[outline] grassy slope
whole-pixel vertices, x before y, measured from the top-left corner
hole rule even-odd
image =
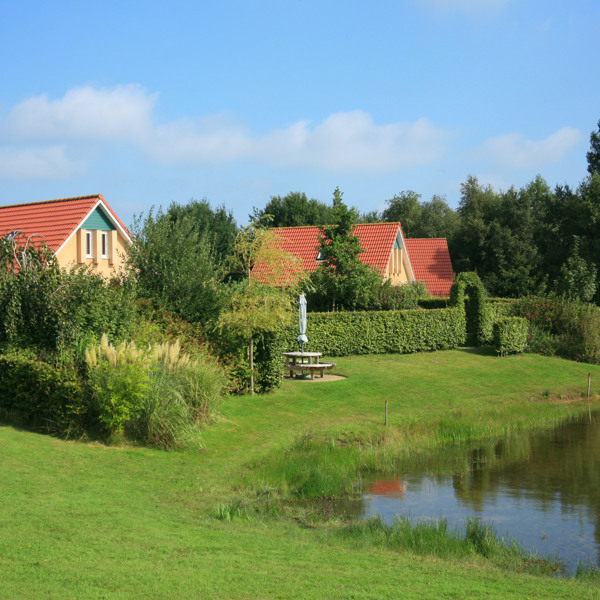
[[[237,492],[233,489],[245,471],[245,465],[288,445],[295,436],[308,430],[334,432],[349,431],[372,432],[381,429],[384,399],[390,399],[390,424],[424,426],[424,437],[412,441],[417,445],[427,440],[427,425],[452,414],[469,422],[480,420],[482,413],[531,424],[545,412],[551,419],[586,408],[580,404],[548,405],[527,400],[552,393],[571,397],[585,391],[588,370],[598,379],[600,368],[533,356],[502,359],[465,352],[449,352],[403,356],[357,357],[339,360],[339,371],[349,375],[348,381],[325,383],[286,382],[282,390],[264,397],[231,398],[223,408],[224,420],[205,432],[206,453],[165,453],[146,449],[114,448],[66,442],[5,427],[0,428],[0,598],[394,598],[526,598],[597,598],[597,585],[504,572],[476,560],[466,565],[368,547],[354,547],[341,539],[283,520],[217,521],[214,506]]]

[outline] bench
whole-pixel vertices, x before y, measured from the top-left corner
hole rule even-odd
[[[310,373],[311,379],[314,377],[314,371],[321,371],[321,378],[323,378],[325,370],[331,369],[335,367],[337,363],[327,362],[321,362],[313,364],[305,363],[304,364],[291,362],[286,362],[284,366],[286,370],[290,370],[290,377],[293,377],[293,371],[306,371]]]

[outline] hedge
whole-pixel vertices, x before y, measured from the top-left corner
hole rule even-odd
[[[464,311],[456,308],[422,310],[312,313],[308,315],[308,343],[305,347],[305,351],[317,351],[329,356],[339,356],[386,353],[408,353],[456,348],[464,343],[465,337]],[[297,349],[297,329],[290,328],[285,335],[285,344],[288,350]]]
[[[529,324],[526,319],[519,317],[506,317],[498,320],[494,323],[493,328],[494,347],[497,353],[501,356],[511,353],[519,353],[524,351],[527,345]]]
[[[485,345],[493,345],[494,341],[494,323],[501,318],[515,316],[515,302],[511,299],[491,299],[487,298],[482,310],[479,329],[479,343]]]
[[[30,354],[19,351],[12,351],[0,356],[0,414],[5,419],[18,424],[40,428],[50,432],[67,433],[73,430],[80,430],[81,418],[85,412],[84,401],[84,386],[73,369],[58,368],[48,363],[32,358]]]

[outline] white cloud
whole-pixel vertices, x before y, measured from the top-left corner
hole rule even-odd
[[[45,95],[27,99],[14,107],[0,126],[0,134],[15,145],[28,148],[21,156],[52,156],[49,145],[66,147],[61,156],[64,173],[67,169],[67,156],[82,156],[81,150],[123,143],[131,144],[158,163],[200,166],[242,160],[277,167],[378,173],[430,163],[443,155],[450,134],[426,119],[377,125],[368,113],[359,110],[331,115],[320,123],[298,121],[286,127],[258,135],[226,115],[217,115],[202,119],[188,119],[159,123],[155,117],[156,94],[151,94],[139,86],[130,85],[99,89],[89,86],[72,89],[62,98],[52,101]],[[32,162],[32,173],[43,173],[39,160]]]
[[[503,135],[488,139],[483,145],[478,153],[480,157],[489,160],[494,164],[500,167],[513,170],[530,169],[536,169],[548,164],[560,162],[564,157],[581,139],[582,135],[576,128],[564,127],[543,140],[537,141],[526,139],[522,133],[514,133]]]
[[[157,94],[149,94],[140,86],[129,85],[98,89],[90,86],[75,88],[67,92],[63,98],[51,101],[45,94],[22,101],[10,111],[7,121],[7,134],[20,139],[47,140],[61,140],[69,139],[98,141],[113,140],[132,140],[144,135],[151,125],[152,114],[157,98]]]
[[[53,146],[45,148],[26,148],[0,147],[0,179],[15,180],[40,179],[51,180],[64,179],[72,175],[78,168],[77,162],[69,160],[64,147],[60,146]]]
[[[413,123],[401,122],[377,125],[368,113],[358,110],[331,115],[321,124],[314,126],[305,121],[296,123],[285,129],[273,132],[257,142],[257,149],[268,161],[278,166],[289,167],[318,168],[335,171],[384,172],[431,163],[443,155],[449,134],[426,119],[420,119]]]

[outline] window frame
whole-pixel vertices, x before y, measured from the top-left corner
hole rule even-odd
[[[93,232],[91,231],[85,231],[86,251],[86,258],[94,258],[94,253]]]
[[[109,237],[108,232],[102,230],[101,235],[101,256],[104,260],[109,258]]]

